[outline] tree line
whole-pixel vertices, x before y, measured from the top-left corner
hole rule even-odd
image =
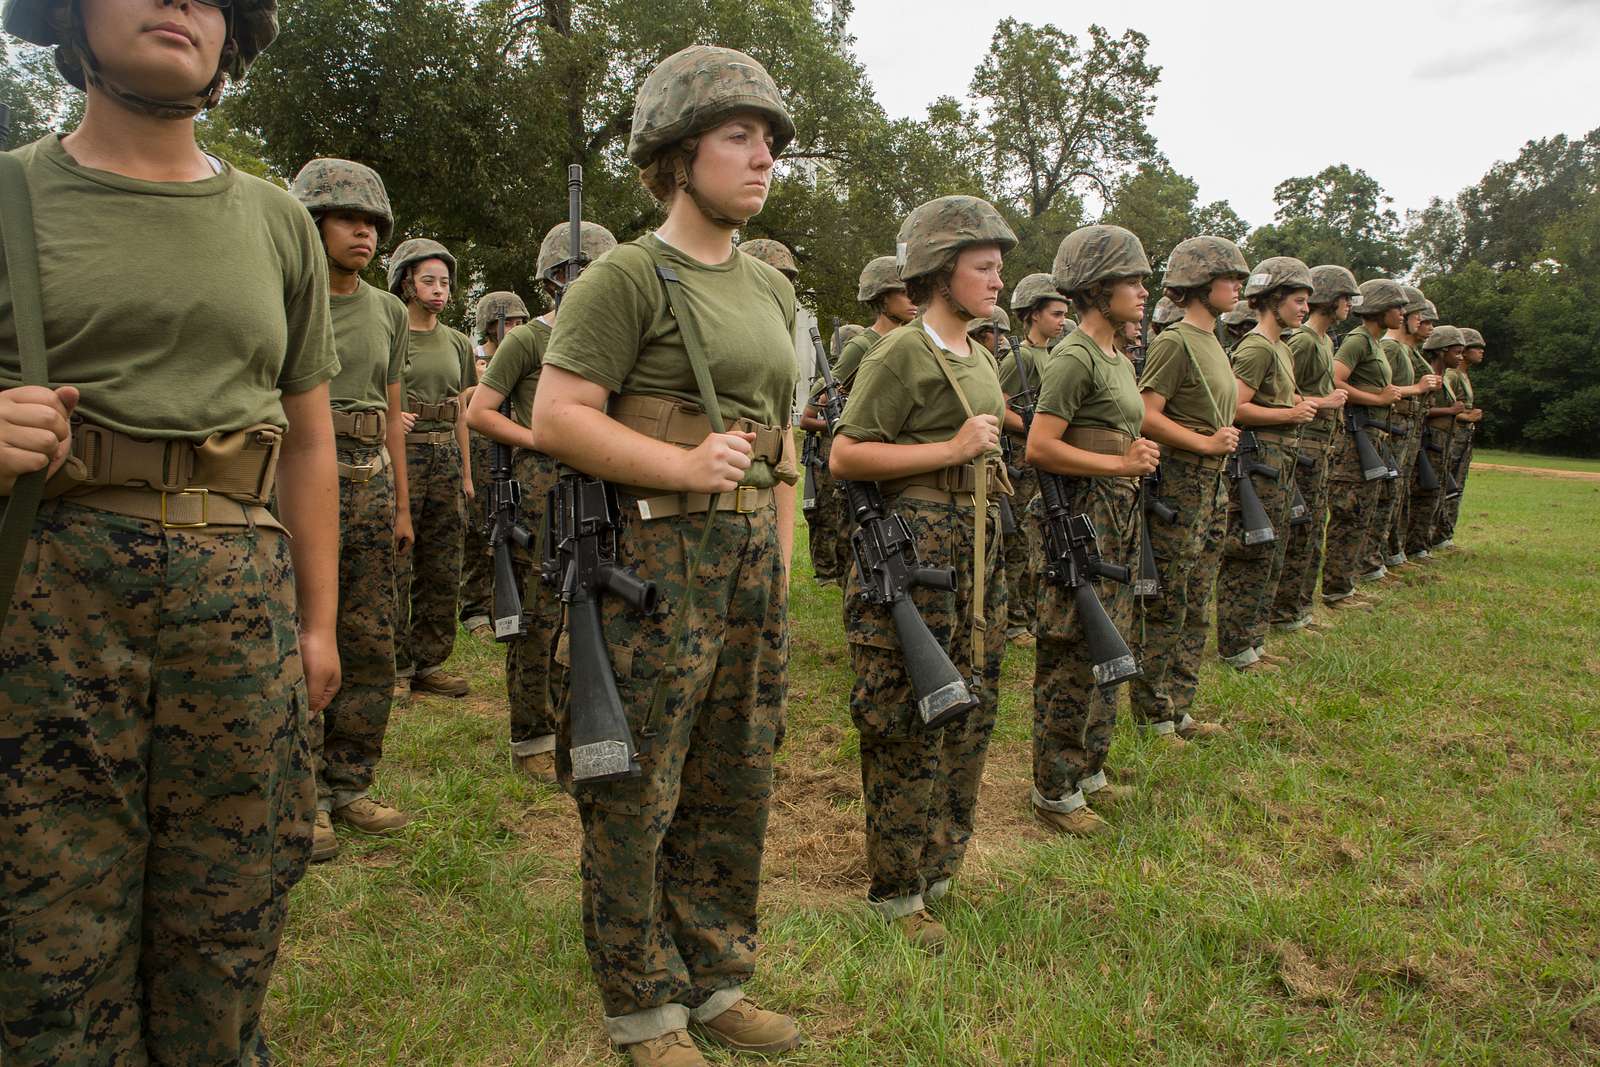
[[[1479,373],[1487,442],[1578,453],[1600,451],[1600,303],[1592,298],[1600,255],[1599,134],[1529,142],[1514,162],[1497,164],[1479,183],[1402,221],[1375,178],[1341,163],[1277,185],[1275,219],[1251,230],[1225,201],[1200,202],[1196,183],[1166,162],[1148,126],[1161,80],[1144,34],[1001,20],[963,98],[939,97],[923,120],[891,119],[876,100],[847,29],[849,0],[658,0],[644,9],[630,0],[287,0],[279,6],[281,35],[238,90],[199,123],[204,147],[242,168],[284,183],[307,158],[333,154],[368,164],[384,176],[399,222],[396,239],[422,234],[444,241],[461,259],[464,290],[509,288],[533,299],[538,238],[565,215],[567,162],[585,166],[586,215],[627,240],[651,227],[659,216],[624,156],[635,89],[657,59],[697,40],[748,50],[766,65],[786,94],[800,135],[778,167],[769,204],[743,235],[779,239],[796,253],[806,297],[823,318],[859,319],[855,277],[866,260],[892,251],[898,223],[918,202],[954,191],[980,195],[999,206],[1020,238],[1007,277],[1049,270],[1058,238],[1086,221],[1110,221],[1138,232],[1159,269],[1176,242],[1202,231],[1238,239],[1252,262],[1273,254],[1344,264],[1360,276],[1414,276],[1446,315],[1483,331],[1492,354]],[[47,52],[5,41],[0,101],[12,105],[13,145],[73,124],[82,97],[61,83]]]

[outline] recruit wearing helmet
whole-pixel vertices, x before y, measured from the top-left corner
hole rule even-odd
[[[974,319],[968,324],[967,332],[969,336],[975,336],[984,329],[997,329],[1003,333],[1009,333],[1010,329],[1009,317],[1003,309],[997,306],[988,318],[980,318]]]
[[[1168,258],[1162,281],[1163,288],[1174,289],[1195,288],[1208,285],[1217,278],[1228,277],[1247,278],[1250,273],[1249,265],[1235,243],[1227,239],[1214,236],[1200,236],[1185,240],[1175,247]]]
[[[553,226],[547,233],[541,243],[537,261],[537,268],[540,278],[546,281],[555,282],[555,272],[570,262],[570,223],[564,221]],[[607,228],[597,223],[585,221],[580,224],[580,265],[587,265],[616,247],[617,241]]]
[[[1354,298],[1360,294],[1360,289],[1352,272],[1343,266],[1327,264],[1311,268],[1312,291],[1310,301],[1312,305],[1334,305],[1341,297]]]
[[[1077,229],[1062,239],[1054,258],[1051,279],[1058,291],[1070,295],[1084,292],[1097,283],[1132,277],[1145,277],[1152,273],[1148,257],[1136,235],[1121,227],[1109,225],[1091,225]],[[1163,297],[1163,303],[1177,312],[1172,321],[1182,318],[1182,312]]]
[[[1486,348],[1485,341],[1481,333],[1474,328],[1460,327],[1459,331],[1463,339],[1463,345],[1467,348]]]
[[[1426,311],[1428,302],[1420,290],[1412,286],[1406,285],[1401,285],[1401,289],[1406,298],[1406,302],[1402,308],[1404,315],[1419,314]]]
[[[859,277],[857,301],[869,304],[889,293],[904,290],[905,286],[896,269],[896,259],[892,256],[882,256],[872,259],[863,269]]]
[[[477,336],[481,341],[486,335],[488,326],[492,323],[515,319],[526,321],[531,318],[530,314],[524,302],[516,293],[508,291],[492,291],[482,296],[475,307],[474,322]]]
[[[444,261],[453,279],[457,271],[456,258],[441,244],[428,238],[413,238],[401,243],[390,256],[387,267],[387,289],[396,296],[401,296],[407,269],[412,265],[431,258],[437,258]]]
[[[1222,314],[1219,318],[1223,324],[1232,327],[1255,325],[1259,320],[1257,311],[1251,307],[1247,299],[1239,299],[1231,310]]]
[[[1435,351],[1457,346],[1465,346],[1465,341],[1462,331],[1452,325],[1439,325],[1428,338],[1423,341],[1422,345],[1423,351]]]
[[[740,251],[773,267],[781,272],[793,283],[798,277],[798,268],[792,252],[780,242],[769,239],[756,239],[739,244]]]
[[[1299,289],[1314,290],[1315,286],[1310,270],[1301,260],[1291,257],[1277,256],[1266,259],[1256,266],[1246,280],[1242,295],[1246,299],[1282,288],[1292,290]]]
[[[1163,296],[1158,302],[1152,315],[1152,323],[1159,326],[1169,326],[1182,320],[1184,316],[1183,309],[1177,305],[1167,297]]]
[[[1370,279],[1360,284],[1358,295],[1352,299],[1352,312],[1361,317],[1375,317],[1397,308],[1403,308],[1407,302],[1407,298],[1400,284],[1388,279]]]
[[[830,351],[837,352],[841,350],[844,344],[865,331],[866,327],[858,324],[849,323],[840,325],[835,331],[830,341]]]
[[[666,150],[715,127],[739,112],[753,111],[763,116],[769,124],[773,157],[779,156],[795,136],[795,126],[768,71],[755,59],[740,51],[696,44],[667,57],[650,72],[636,97],[628,146],[628,158],[642,170],[649,169]],[[671,177],[676,187],[687,192],[711,220],[737,227],[749,220],[722,216],[700,197],[690,180],[688,157],[675,158]]]
[[[226,23],[226,34],[216,73],[206,87],[189,97],[176,100],[157,100],[145,97],[107,78],[90,49],[79,0],[6,0],[3,18],[4,29],[17,38],[36,45],[55,48],[55,64],[65,80],[82,91],[91,82],[135,110],[164,118],[186,118],[219,103],[227,80],[242,81],[252,63],[277,35],[276,0],[236,0],[212,4],[222,8]]]
[[[896,262],[899,277],[906,282],[936,273],[950,266],[962,249],[973,245],[997,244],[1003,253],[1015,247],[1018,240],[995,208],[983,199],[965,195],[950,195],[926,202],[913,210],[904,221],[898,233]]]
[[[373,169],[361,164],[337,158],[316,158],[306,163],[292,181],[290,191],[307,209],[314,219],[320,219],[323,214],[339,211],[357,212],[378,219],[379,244],[386,243],[392,231],[393,218],[390,202],[381,178]]]
[[[1031,311],[1036,305],[1045,300],[1067,300],[1066,296],[1059,290],[1050,274],[1041,272],[1025,276],[1015,287],[1010,305],[1011,311],[1024,312]]]
[[[1422,321],[1425,323],[1432,323],[1436,324],[1441,320],[1436,307],[1431,300],[1425,300],[1425,307],[1422,313]]]

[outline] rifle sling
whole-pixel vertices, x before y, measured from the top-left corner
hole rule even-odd
[[[974,592],[972,643],[972,671],[976,675],[981,677],[985,662],[985,635],[988,624],[985,610],[986,598],[988,477],[978,475],[974,480],[974,547],[973,570]],[[967,419],[974,418],[974,412],[947,359],[941,345],[932,345],[938,363],[959,401]]]
[[[0,151],[0,239],[3,243],[23,385],[48,387],[48,372],[44,333],[41,285],[30,197],[24,167],[18,158]],[[18,477],[6,502],[0,524],[0,628],[5,627],[25,551],[46,480],[45,470]]]

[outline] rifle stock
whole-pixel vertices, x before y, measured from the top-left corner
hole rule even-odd
[[[1159,498],[1160,470],[1159,465],[1155,471],[1141,479],[1141,516],[1140,563],[1133,590],[1135,598],[1143,600],[1154,599],[1161,595],[1159,572],[1153,550],[1153,542],[1150,536],[1150,523],[1154,519],[1169,525],[1176,523],[1179,517],[1179,511]]]
[[[520,521],[521,486],[514,476],[512,447],[494,440],[491,451],[492,461],[489,505],[491,510],[489,537],[493,560],[493,623],[496,642],[504,642],[526,637],[527,629],[523,616],[521,591],[512,551],[513,545],[526,550],[532,542],[531,534]],[[509,418],[513,412],[509,396],[499,407],[500,414]]]
[[[1279,472],[1276,468],[1257,462],[1254,457],[1259,451],[1259,442],[1253,430],[1241,430],[1238,444],[1227,460],[1227,471],[1239,503],[1243,543],[1247,545],[1264,544],[1276,540],[1277,535],[1254,486],[1252,477],[1257,474],[1279,478]]]
[[[1347,405],[1345,411],[1345,427],[1354,440],[1364,481],[1373,481],[1390,477],[1390,465],[1373,443],[1367,431],[1368,425],[1383,428],[1385,424],[1371,418],[1366,408],[1358,405]]]

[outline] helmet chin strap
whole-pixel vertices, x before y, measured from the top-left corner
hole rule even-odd
[[[232,32],[232,12],[228,11],[228,38],[222,50],[217,71],[206,87],[188,100],[159,100],[147,97],[109,79],[103,73],[89,45],[78,4],[75,0],[67,6],[66,40],[56,54],[57,67],[72,81],[67,67],[63,65],[63,50],[68,65],[76,66],[86,84],[92,84],[130,110],[158,118],[175,120],[189,118],[216,106],[220,102],[226,82],[225,71],[238,51]]]
[[[736,229],[741,228],[749,221],[749,216],[736,218],[723,213],[698,191],[692,183],[689,173],[688,160],[680,154],[674,164],[674,178],[678,188],[689,195],[704,216],[713,223]]]
[[[957,300],[949,286],[948,278],[940,278],[936,284],[936,293],[944,299],[958,316],[967,319],[972,319],[978,317]]]

